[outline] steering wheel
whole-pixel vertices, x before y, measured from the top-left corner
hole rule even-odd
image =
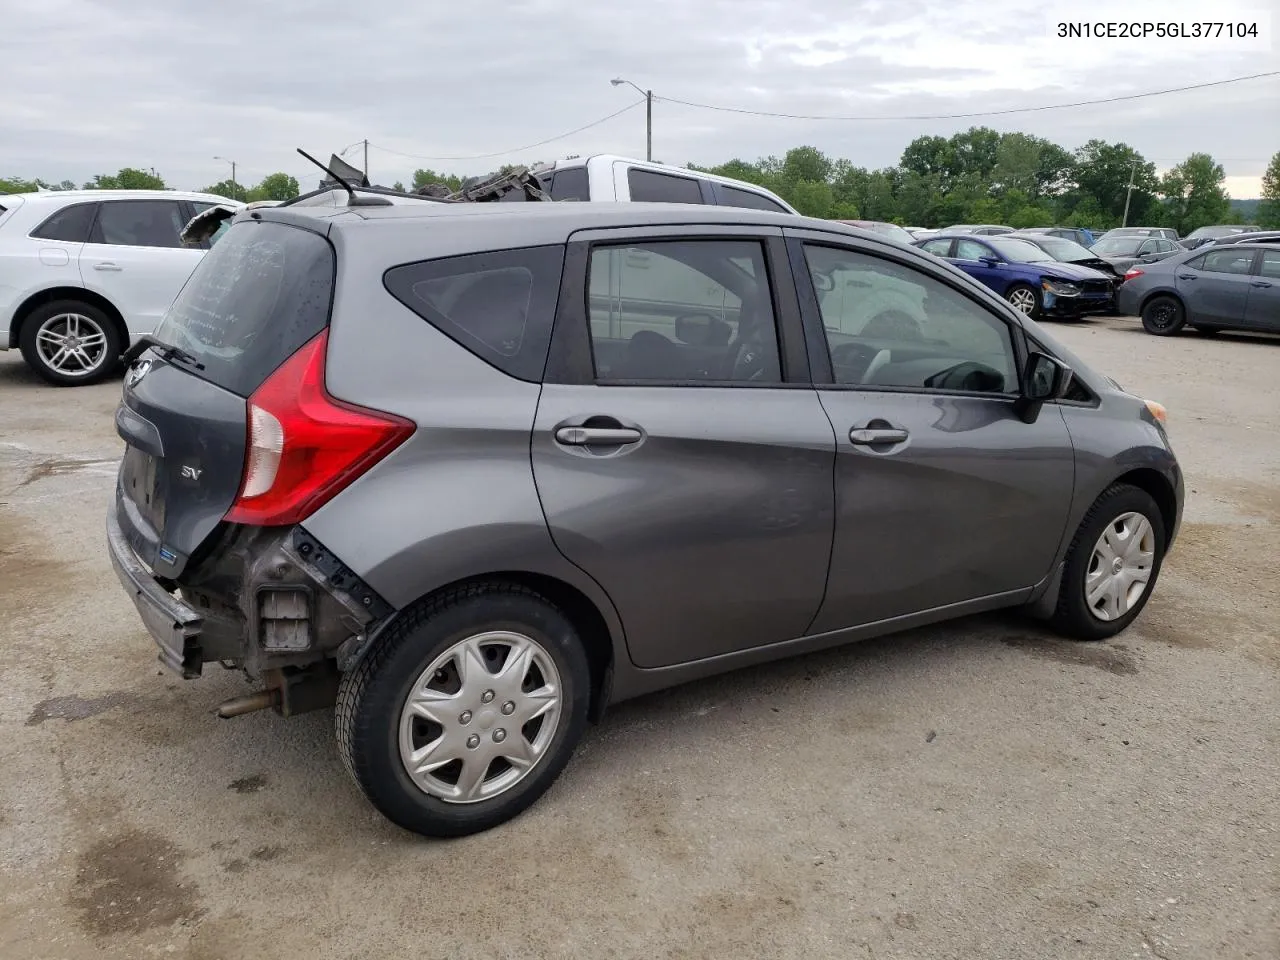
[[[768,369],[770,356],[757,332],[752,332],[739,339],[735,345],[730,377],[734,381],[748,381],[760,379]]]
[[[891,351],[888,348],[879,350],[871,360],[860,379],[861,385],[873,384],[875,375],[879,373],[892,359]]]

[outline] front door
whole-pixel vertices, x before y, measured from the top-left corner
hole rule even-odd
[[[85,286],[103,295],[119,309],[133,338],[154,331],[170,305],[204,254],[202,249],[184,247],[178,237],[188,218],[181,201],[170,199],[103,201],[88,241],[81,250],[81,274]]]
[[[818,391],[836,432],[836,532],[826,598],[811,632],[836,630],[987,598],[1012,600],[1049,574],[1064,532],[1073,493],[1074,451],[1059,407],[1045,404],[1036,422],[1026,423],[1015,414],[1018,368],[1010,320],[911,260],[897,259],[811,236],[809,241],[789,240],[798,283],[812,283],[814,295],[810,330],[822,330],[830,361],[830,382]],[[851,280],[864,297],[835,299],[823,292],[847,289]]]
[[[1209,250],[1204,256],[1176,267],[1176,286],[1186,305],[1187,320],[1192,323],[1239,325],[1244,322],[1247,301],[1249,297],[1254,250],[1230,246]]]
[[[571,246],[563,289],[552,364],[545,379],[531,440],[534,475],[550,530],[560,551],[604,587],[620,614],[632,660],[642,668],[672,665],[803,636],[821,604],[833,529],[833,434],[816,393],[808,383],[794,290],[770,281],[769,250],[781,250],[780,230],[763,231],[683,238],[658,231],[599,232]]]
[[[1272,331],[1280,331],[1280,249],[1264,249],[1261,254],[1256,273],[1251,279],[1251,285],[1246,308],[1246,323],[1251,327]]]
[[[967,273],[1001,295],[1005,293],[1009,280],[1008,271],[999,263],[984,262],[984,258],[988,261],[997,259],[995,251],[980,241],[969,239],[957,239],[953,262]]]

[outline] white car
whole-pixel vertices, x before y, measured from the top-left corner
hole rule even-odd
[[[28,364],[44,379],[56,385],[80,385],[100,380],[116,369],[119,356],[140,337],[153,331],[212,241],[186,246],[178,236],[194,215],[214,205],[243,206],[225,198],[209,194],[150,190],[93,190],[0,195],[0,350],[19,348]]]

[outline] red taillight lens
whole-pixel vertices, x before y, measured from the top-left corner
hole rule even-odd
[[[1126,273],[1123,278],[1125,281],[1135,278],[1144,274],[1144,271],[1136,267],[1131,267]]]
[[[248,400],[248,445],[240,493],[225,517],[228,522],[261,526],[288,525],[302,521],[401,444],[415,431],[415,424],[402,418],[349,404],[331,397],[324,387],[327,330],[296,351]]]

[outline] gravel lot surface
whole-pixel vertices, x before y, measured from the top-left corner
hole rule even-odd
[[[523,818],[485,835],[449,843],[421,841],[388,825],[364,802],[339,765],[328,710],[287,721],[267,712],[220,722],[215,705],[250,688],[242,677],[221,671],[190,684],[160,672],[152,647],[105,557],[103,518],[121,448],[111,425],[120,381],[65,391],[41,386],[12,352],[0,356],[0,959],[309,958],[683,957],[1001,960],[1155,957],[1167,960],[1280,956],[1280,367],[1280,340],[1242,336],[1150,338],[1130,318],[1051,327],[1056,334],[1130,389],[1165,403],[1189,485],[1184,529],[1143,618],[1116,641],[1092,646],[1058,642],[1013,615],[972,618],[699,683],[621,706],[594,728],[557,786]]]

